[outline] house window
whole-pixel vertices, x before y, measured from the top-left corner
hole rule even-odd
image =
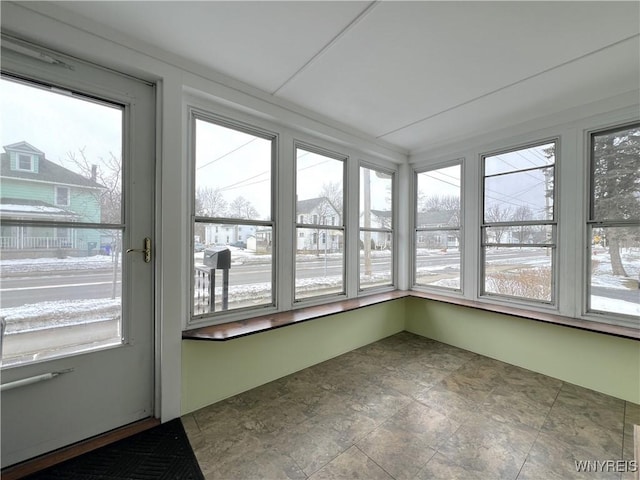
[[[192,215],[194,232],[213,223],[221,226],[228,246],[224,248],[210,249],[195,254],[193,261],[193,297],[192,314],[194,319],[223,315],[229,311],[275,305],[272,242],[257,239],[245,245],[240,239],[256,235],[257,230],[262,232],[260,238],[271,238],[275,225],[272,202],[272,174],[277,146],[275,134],[251,126],[230,121],[193,109],[191,115],[193,182]],[[243,260],[248,254],[252,257],[251,263]],[[239,231],[250,232],[241,236]]]
[[[393,201],[394,173],[366,166],[360,166],[359,213],[359,237],[359,289],[363,290],[375,287],[394,285],[394,276],[393,247],[391,240],[394,226]]]
[[[481,294],[551,304],[555,304],[556,250],[555,174],[557,142],[554,141],[483,156],[483,214],[481,238],[482,267]]]
[[[588,312],[603,314],[604,320],[637,328],[640,315],[640,265],[638,261],[640,249],[640,123],[590,134],[590,153],[589,212],[587,225],[589,252],[587,267],[589,274],[587,305]]]
[[[419,171],[415,172],[415,206],[414,285],[456,290],[461,290],[461,254],[463,245],[461,222],[462,162],[457,162],[443,167]]]
[[[55,205],[60,206],[70,206],[70,191],[68,187],[64,187],[56,186],[55,189]]]
[[[339,156],[314,147],[297,145],[296,150],[296,219],[313,218],[313,223],[300,222],[296,224],[297,236],[297,244],[295,248],[295,301],[326,295],[340,294],[345,292],[344,223],[344,197],[343,190],[345,174],[346,157]],[[318,225],[318,217],[325,218],[332,215],[339,219],[336,226]],[[327,235],[335,235],[335,240],[330,242],[319,241]]]
[[[18,154],[17,159],[17,169],[23,171],[31,171],[31,172],[35,171],[33,158],[32,155],[22,154]]]

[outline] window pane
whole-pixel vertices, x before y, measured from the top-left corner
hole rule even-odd
[[[273,141],[254,135],[199,119],[195,119],[195,216],[207,217],[262,220],[271,220],[271,177]]]
[[[296,228],[295,281],[295,300],[311,297],[344,292],[344,230],[329,227],[343,225],[343,205],[344,161],[299,148],[296,149],[296,218],[299,225],[318,225],[318,228]]]
[[[490,227],[484,228],[484,244],[495,244],[499,243],[506,244],[553,244],[553,225],[520,225],[518,226],[510,226]]]
[[[547,143],[549,144],[540,145],[508,152],[501,153],[497,155],[489,156],[485,158],[485,175],[493,175],[501,173],[510,172],[552,165],[555,163],[555,143]]]
[[[455,165],[450,167],[418,173],[417,178],[417,228],[431,228],[460,226],[461,165]]]
[[[204,242],[195,242],[194,255],[194,315],[199,315],[242,308],[273,304],[272,273],[273,269],[272,250],[272,227],[235,224],[212,224],[196,223],[193,231],[202,231]]]
[[[612,220],[640,220],[640,125],[631,128],[592,136],[592,214],[592,219],[601,221]]]
[[[0,81],[0,142],[2,146],[0,180],[0,279],[2,283],[2,304],[0,313],[7,321],[3,355],[5,366],[63,356],[122,343],[121,262],[121,229],[75,228],[71,222],[94,224],[122,224],[122,150],[123,106],[86,99],[79,95],[69,95],[3,77]],[[43,221],[49,224],[45,227],[35,225]]]
[[[550,167],[537,170],[505,174],[497,176],[485,178],[485,188],[484,192],[485,200],[485,223],[498,222],[541,220],[553,220],[553,199],[554,169]]]
[[[295,300],[317,296],[344,292],[344,269],[343,230],[323,228],[296,228],[295,282]]]
[[[343,161],[298,148],[296,164],[297,171],[296,182],[296,194],[297,198],[296,213],[299,223],[304,224],[312,224],[331,225],[332,218],[336,226],[343,224],[343,177],[344,165]]]
[[[25,220],[68,221],[122,224],[121,202],[122,158],[122,130],[123,116],[121,107],[82,99],[77,96],[65,95],[4,79],[0,79],[0,109],[2,116],[1,142],[3,147],[0,186],[2,197],[0,214],[17,216]],[[60,197],[66,189],[67,198]],[[67,188],[55,188],[63,184]]]
[[[393,179],[392,175],[367,168],[361,166],[360,171],[360,226],[364,228],[380,228],[391,229],[393,225],[392,218],[392,183]]]
[[[640,226],[597,228],[592,230],[591,245],[590,278],[590,310],[636,316],[634,327],[640,327]]]
[[[553,253],[551,248],[537,247],[502,247],[498,248],[485,248],[484,283],[484,293],[502,295],[546,302],[552,302],[553,298],[552,275]]]
[[[3,346],[3,367],[118,344],[122,341],[121,275],[121,230],[41,227],[1,225],[1,237],[2,305],[0,315],[7,323]]]
[[[415,285],[434,286],[460,290],[461,286],[461,252],[459,247],[460,243],[459,239],[461,232],[457,230],[449,231],[442,230],[438,231],[417,231],[416,236],[416,260]]]
[[[360,289],[378,286],[393,285],[392,236],[392,232],[380,232],[360,231]]]

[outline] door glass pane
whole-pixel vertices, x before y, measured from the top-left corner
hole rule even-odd
[[[66,94],[3,77],[0,81],[1,158],[0,185],[1,257],[2,305],[0,313],[8,323],[3,352],[4,366],[89,350],[120,343],[122,339],[121,275],[122,271],[121,246],[122,228],[102,228],[100,224],[122,224],[122,141],[123,107]]]
[[[2,272],[2,307],[0,313],[6,323],[3,347],[3,367],[119,344],[122,339],[122,317],[121,294],[122,289],[121,230],[22,226],[18,225],[2,225],[2,258],[0,265]]]
[[[640,227],[636,226],[621,227],[593,228],[591,239],[590,280],[590,310],[635,316],[635,321],[629,326],[640,327]]]

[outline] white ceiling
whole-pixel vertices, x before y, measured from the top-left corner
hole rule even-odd
[[[64,1],[57,5],[116,30],[131,38],[198,63],[292,103],[411,152],[495,130],[640,88],[640,2],[436,2],[426,1],[404,2],[242,2],[204,2]]]

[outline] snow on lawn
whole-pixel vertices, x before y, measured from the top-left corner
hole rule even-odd
[[[4,317],[6,322],[6,329],[5,334],[9,334],[85,323],[91,323],[120,318],[120,299],[91,299],[85,300],[50,301],[23,305],[19,307],[15,307],[0,309],[0,316]]]
[[[634,303],[622,300],[609,298],[598,296],[591,296],[591,306],[592,310],[604,312],[613,312],[621,314],[635,316],[640,318],[640,303]]]
[[[53,258],[21,259],[2,259],[0,262],[0,267],[3,274],[10,273],[34,273],[82,270],[113,269],[114,257],[103,255],[96,255],[94,256],[81,257]]]
[[[623,249],[621,252],[621,257],[624,268],[628,276],[626,277],[616,276],[612,274],[611,260],[609,254],[603,250],[595,251],[592,257],[592,266],[591,285],[610,288],[615,288],[629,290],[629,280],[633,280],[640,281],[640,250],[636,249]]]

